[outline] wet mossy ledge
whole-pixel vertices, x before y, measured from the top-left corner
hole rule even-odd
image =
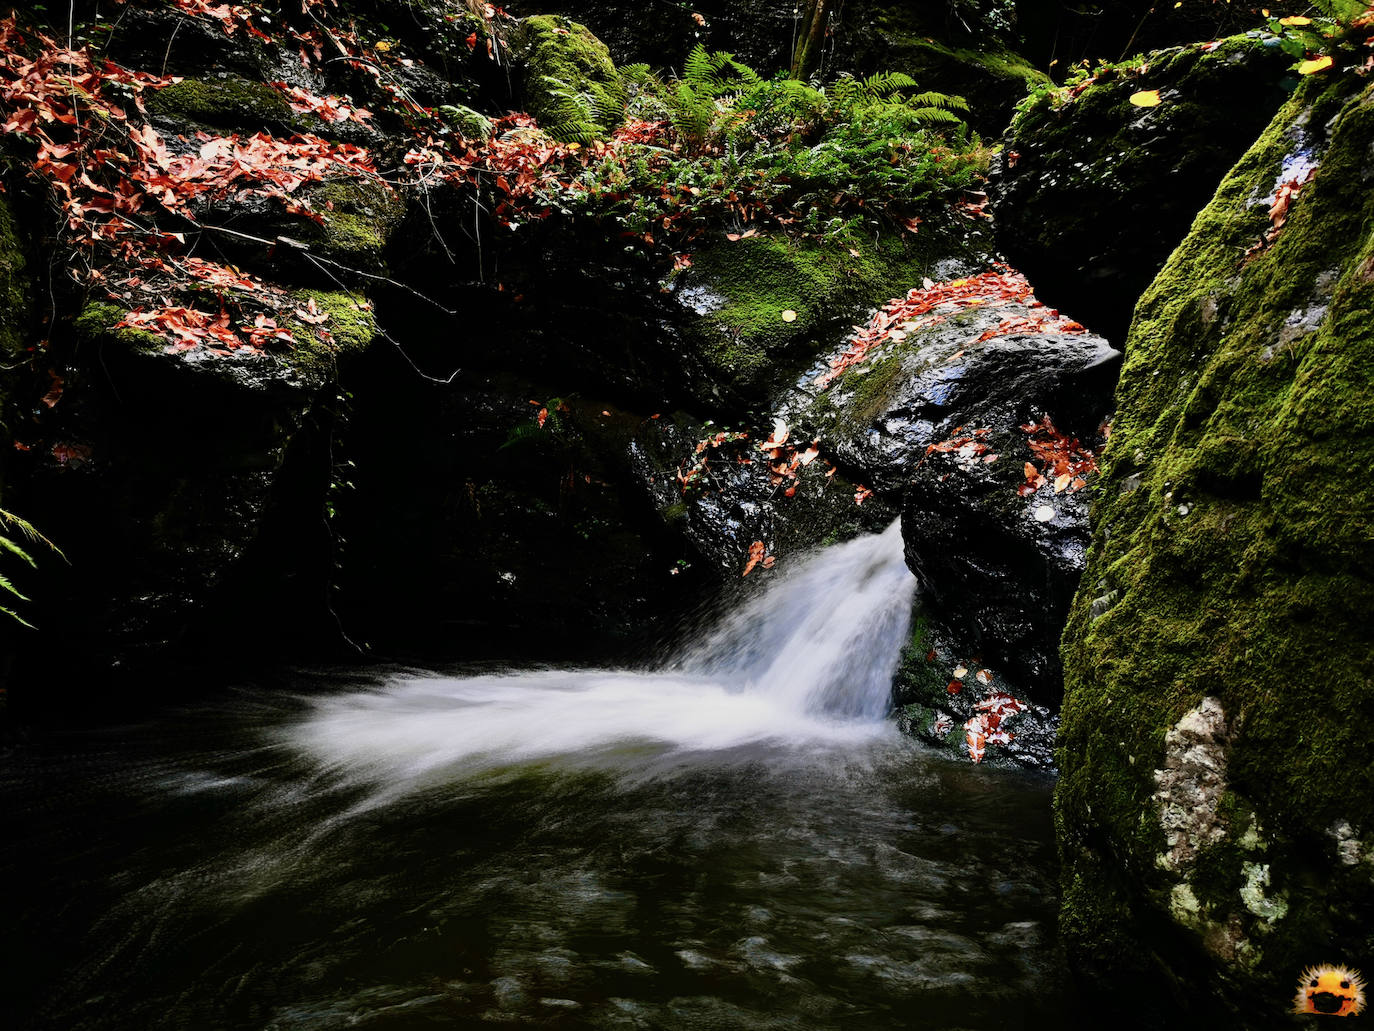
[[[1289,1007],[1295,972],[1318,961],[1368,966],[1374,951],[1374,762],[1367,744],[1374,674],[1368,631],[1374,624],[1373,484],[1367,474],[1374,457],[1374,203],[1374,88],[1352,75],[1306,82],[1234,168],[1139,303],[1129,338],[1088,563],[1063,641],[1066,690],[1055,806],[1063,859],[1063,931],[1071,956],[1109,985],[1136,978],[1181,977],[1239,1020],[1275,1021]],[[1281,228],[1269,216],[1276,192],[1298,183]],[[1206,957],[1186,974],[1160,956]]]

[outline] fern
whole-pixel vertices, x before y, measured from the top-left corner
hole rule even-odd
[[[0,550],[16,557],[32,568],[36,568],[36,561],[15,538],[20,538],[32,544],[41,544],[65,560],[64,554],[29,522],[10,512],[0,510]],[[29,599],[16,588],[7,576],[0,574],[0,598],[6,601],[13,600],[26,603]],[[32,624],[7,605],[0,604],[0,612],[22,625],[32,629]]]

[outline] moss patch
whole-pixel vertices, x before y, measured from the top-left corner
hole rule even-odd
[[[310,235],[312,250],[342,263],[372,271],[384,268],[383,252],[389,239],[404,215],[405,203],[399,194],[382,184],[352,180],[325,184],[310,191],[311,206],[323,219],[323,226],[317,226]]]
[[[709,245],[693,255],[693,268],[682,284],[688,296],[699,289],[708,297],[710,310],[694,334],[699,356],[712,378],[753,396],[787,383],[816,357],[820,342],[833,343],[836,333],[881,303],[919,283],[936,259],[953,250],[937,231],[909,242],[888,237],[875,244],[857,244],[857,256],[845,247],[766,236]],[[783,319],[786,311],[797,313],[793,322]]]
[[[1227,926],[1232,956],[1204,933],[1201,944],[1228,969],[1233,1009],[1269,998],[1310,955],[1374,953],[1374,882],[1344,876],[1329,829],[1342,820],[1364,833],[1374,827],[1374,770],[1364,730],[1374,711],[1374,658],[1367,637],[1374,620],[1374,557],[1369,520],[1374,508],[1374,396],[1374,197],[1367,158],[1374,143],[1374,94],[1308,81],[1231,173],[1138,305],[1118,394],[1119,412],[1102,462],[1104,484],[1088,566],[1063,642],[1066,688],[1056,812],[1065,861],[1064,926],[1089,927],[1075,899],[1116,894],[1116,905],[1166,915],[1169,895],[1186,885],[1155,867],[1163,838],[1152,799],[1166,731],[1205,695],[1217,696],[1236,730],[1227,763],[1232,805],[1256,820],[1231,818],[1227,842],[1253,831],[1268,870],[1222,845],[1195,869],[1202,927]],[[1266,229],[1273,190],[1300,158],[1321,161],[1274,244],[1247,256]],[[1258,905],[1254,896],[1299,898],[1307,883],[1320,884],[1321,906]],[[1109,884],[1087,855],[1102,855],[1124,876]],[[1084,956],[1099,950],[1087,929],[1069,941]],[[1094,597],[1115,601],[1093,616]]]
[[[187,78],[147,95],[145,102],[150,114],[186,117],[214,126],[234,128],[255,125],[275,127],[295,125],[299,120],[287,101],[277,90],[265,84],[230,76],[220,79],[197,79]]]
[[[608,49],[586,26],[556,15],[539,15],[523,19],[511,40],[512,54],[525,65],[524,108],[547,128],[567,119],[567,101],[560,93],[583,98],[589,103],[608,97],[623,97],[623,88]],[[623,113],[604,110],[608,105],[597,104],[599,119],[607,128],[613,128],[623,120]]]

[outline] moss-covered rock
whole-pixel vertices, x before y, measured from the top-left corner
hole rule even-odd
[[[1148,973],[1211,983],[1202,995],[1265,1022],[1286,1011],[1296,970],[1317,961],[1367,962],[1374,950],[1374,775],[1364,728],[1373,713],[1374,566],[1370,527],[1374,485],[1365,471],[1374,464],[1374,205],[1374,91],[1355,77],[1306,82],[1235,167],[1139,303],[1128,346],[1087,569],[1063,642],[1066,689],[1056,810],[1064,868],[1063,930],[1068,947],[1083,965],[1112,980]],[[1141,956],[1201,955],[1210,962],[1190,966],[1123,960],[1123,939],[1145,942]],[[1277,191],[1313,173],[1276,231],[1269,214]]]
[[[877,243],[823,244],[771,235],[711,243],[695,252],[691,268],[674,280],[674,297],[692,313],[685,333],[687,346],[699,363],[707,394],[760,399],[786,386],[870,310],[922,281],[922,277],[948,278],[984,267],[988,252],[987,241],[976,226],[967,224],[926,228],[913,239],[882,237]]]
[[[607,128],[615,128],[623,119],[624,90],[607,47],[585,25],[552,15],[538,15],[523,20],[510,37],[510,52],[523,68],[523,100],[525,109],[546,127],[551,128],[576,118],[578,114],[594,113],[597,122]]]
[[[1038,90],[1019,112],[994,163],[989,191],[994,203],[999,244],[1013,264],[1025,272],[1041,298],[1119,343],[1124,337],[1134,302],[1177,244],[1222,177],[1262,129],[1297,80],[1287,71],[1292,62],[1273,39],[1254,35],[1153,53],[1143,60],[1105,68],[1085,87]],[[1143,90],[1159,90],[1162,102],[1156,107],[1132,106],[1129,97]]]
[[[218,78],[186,78],[148,94],[145,103],[150,115],[186,118],[213,126],[235,128],[256,124],[260,128],[273,129],[293,126],[299,120],[282,93],[267,84],[226,74]]]
[[[310,190],[308,196],[313,210],[323,222],[306,227],[303,234],[312,251],[350,269],[376,274],[386,270],[385,249],[406,213],[405,197],[384,183],[359,179],[327,183]]]

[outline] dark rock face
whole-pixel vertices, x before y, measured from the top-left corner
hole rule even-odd
[[[1365,725],[1374,670],[1374,571],[1369,544],[1374,425],[1368,386],[1374,373],[1374,165],[1374,101],[1366,80],[1337,74],[1302,86],[1232,170],[1138,304],[1117,395],[1118,412],[1106,450],[1088,563],[1064,636],[1065,693],[1056,809],[1063,859],[1062,934],[1077,963],[1113,993],[1132,980],[1177,984],[1182,972],[1191,998],[1217,1000],[1223,1026],[1270,1026],[1290,1004],[1293,975],[1313,955],[1366,956],[1374,952],[1374,770]],[[1312,171],[1275,234],[1269,214],[1276,190],[1296,177]],[[1197,955],[1186,971],[1164,958]]]
[[[817,362],[788,393],[779,410],[795,436],[816,439],[850,479],[873,486],[875,497],[900,500],[907,562],[921,583],[920,641],[914,643],[900,674],[895,697],[905,725],[932,743],[964,749],[964,726],[978,702],[1001,691],[1036,703],[1017,717],[1026,732],[1015,750],[1000,743],[988,755],[1026,765],[1049,765],[1061,677],[1057,641],[1083,566],[1088,537],[1087,509],[1099,423],[1108,412],[1121,353],[1039,305],[1013,273],[972,279],[987,284],[987,295],[963,308],[945,301],[922,319],[892,322],[889,336],[863,360],[823,387],[826,362]],[[975,664],[989,674],[985,681],[970,680],[968,697],[948,698],[949,669]],[[1056,485],[1050,454],[1077,470]],[[1025,489],[1028,462],[1047,478]],[[949,284],[930,284],[936,294]]]
[[[1023,317],[1035,309],[1008,305],[977,309],[915,333],[900,350],[879,359],[858,383],[838,382],[837,453],[848,464],[871,472],[875,483],[890,490],[905,485],[902,511],[908,561],[931,602],[934,623],[981,653],[986,663],[1005,670],[1042,702],[1056,703],[1059,689],[1058,636],[1082,567],[1087,533],[1087,509],[1082,495],[1067,490],[1053,495],[1051,483],[1026,496],[1018,496],[1026,462],[1035,458],[1024,426],[1048,414],[1062,429],[1091,443],[1098,423],[1107,414],[1120,356],[1100,338],[1084,334],[981,336],[1005,319]],[[930,452],[931,446],[948,447],[966,439],[967,445]]]
[[[1025,272],[1041,298],[1116,342],[1123,340],[1135,301],[1181,239],[1227,169],[1244,152],[1294,79],[1288,69],[1292,62],[1273,39],[1242,36],[1229,39],[1211,49],[1196,45],[1151,54],[1143,67],[1107,72],[1071,100],[1065,92],[1043,92],[1015,118],[993,167],[989,191],[995,209],[998,243],[1011,262]],[[1159,90],[1162,103],[1149,109],[1130,105],[1129,96],[1142,90]]]

